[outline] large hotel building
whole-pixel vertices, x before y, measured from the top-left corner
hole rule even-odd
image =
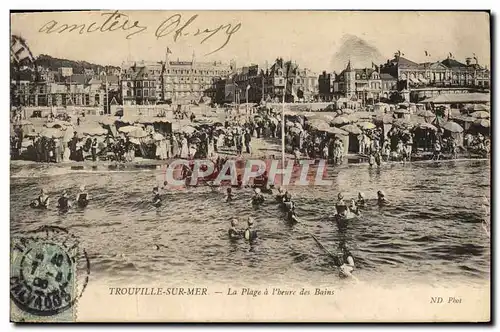
[[[215,92],[213,87],[216,81],[230,74],[232,68],[230,64],[224,64],[221,62],[198,62],[192,61],[138,62],[130,62],[122,65],[121,82],[123,105],[139,105],[156,104],[166,102],[172,102],[178,104],[186,104],[198,101],[204,96],[212,96]]]

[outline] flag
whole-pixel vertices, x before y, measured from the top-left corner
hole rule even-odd
[[[167,47],[166,53],[168,54],[172,54],[172,53],[169,47]]]
[[[429,56],[429,53],[427,51],[423,51],[425,52],[425,56]]]
[[[449,54],[450,59],[451,58],[453,57],[453,56],[451,52]]]

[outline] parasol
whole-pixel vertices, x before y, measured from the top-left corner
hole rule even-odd
[[[295,127],[291,127],[289,130],[290,133],[297,134],[299,134],[303,131],[299,128]]]
[[[361,128],[366,130],[367,129],[372,129],[376,128],[375,124],[374,124],[371,122],[364,121],[364,122],[357,123],[357,125]]]
[[[426,111],[419,111],[418,110],[417,115],[424,117],[434,117],[435,115],[432,111],[428,110],[424,110]]]
[[[103,125],[111,125],[115,124],[115,123],[118,118],[116,117],[105,117],[99,120],[99,122]]]
[[[48,122],[44,124],[45,127],[50,128],[64,128],[72,126],[72,124],[68,122],[59,120],[56,120],[52,122]]]
[[[456,122],[450,121],[446,123],[441,127],[453,133],[459,133],[463,132],[463,128],[458,124]]]
[[[357,135],[362,133],[362,132],[357,126],[350,124],[349,124],[339,128],[349,133]]]
[[[478,111],[471,113],[470,116],[475,118],[478,119],[488,119],[490,118],[490,114],[488,112],[484,111]]]
[[[190,142],[192,144],[197,144],[201,142],[201,139],[197,137],[195,137],[191,139]]]

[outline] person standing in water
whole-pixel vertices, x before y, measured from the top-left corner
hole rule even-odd
[[[76,199],[77,205],[81,208],[83,208],[87,206],[90,198],[88,193],[86,192],[85,187],[86,186],[82,185]]]
[[[228,233],[230,240],[236,240],[241,238],[241,232],[237,227],[238,220],[236,218],[231,221],[231,227],[228,231]]]
[[[57,206],[60,211],[67,212],[71,207],[71,203],[68,198],[68,196],[66,191],[65,189],[62,193],[61,197],[58,200],[58,206]]]
[[[160,195],[158,186],[155,186],[153,189],[153,200],[152,202],[155,207],[157,207],[161,206],[161,197]]]
[[[379,190],[377,193],[377,195],[378,205],[381,206],[389,204],[389,202],[385,197],[385,193],[383,191]]]
[[[343,242],[339,246],[340,252],[338,255],[338,260],[337,265],[339,266],[340,270],[340,275],[344,277],[348,277],[351,276],[352,271],[355,269],[355,265],[354,261],[353,256],[349,250],[347,248]]]
[[[365,203],[364,194],[361,192],[358,193],[358,198],[356,204],[360,208],[365,206]]]
[[[252,197],[251,201],[253,205],[258,205],[262,204],[265,200],[264,196],[261,193],[261,192],[260,188],[256,188],[255,187],[254,194]]]
[[[254,220],[251,216],[250,218],[249,216],[247,224],[249,224],[244,232],[244,237],[246,241],[253,242],[257,237],[257,231],[253,229]]]
[[[348,212],[348,208],[344,200],[344,197],[342,193],[339,193],[338,196],[338,200],[336,204],[336,206],[337,214],[341,216],[347,216]]]
[[[233,188],[229,187],[227,189],[225,200],[225,202],[230,202],[234,200],[235,198],[234,194],[232,193],[232,189]]]
[[[36,200],[34,200],[31,204],[32,207],[36,208],[47,209],[49,204],[50,199],[45,190],[45,189],[42,188],[40,191],[40,194]]]

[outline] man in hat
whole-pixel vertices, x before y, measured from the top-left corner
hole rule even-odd
[[[35,208],[40,208],[44,209],[48,208],[49,202],[49,197],[46,192],[43,188],[40,190],[40,194],[37,199],[33,201],[30,205]]]

